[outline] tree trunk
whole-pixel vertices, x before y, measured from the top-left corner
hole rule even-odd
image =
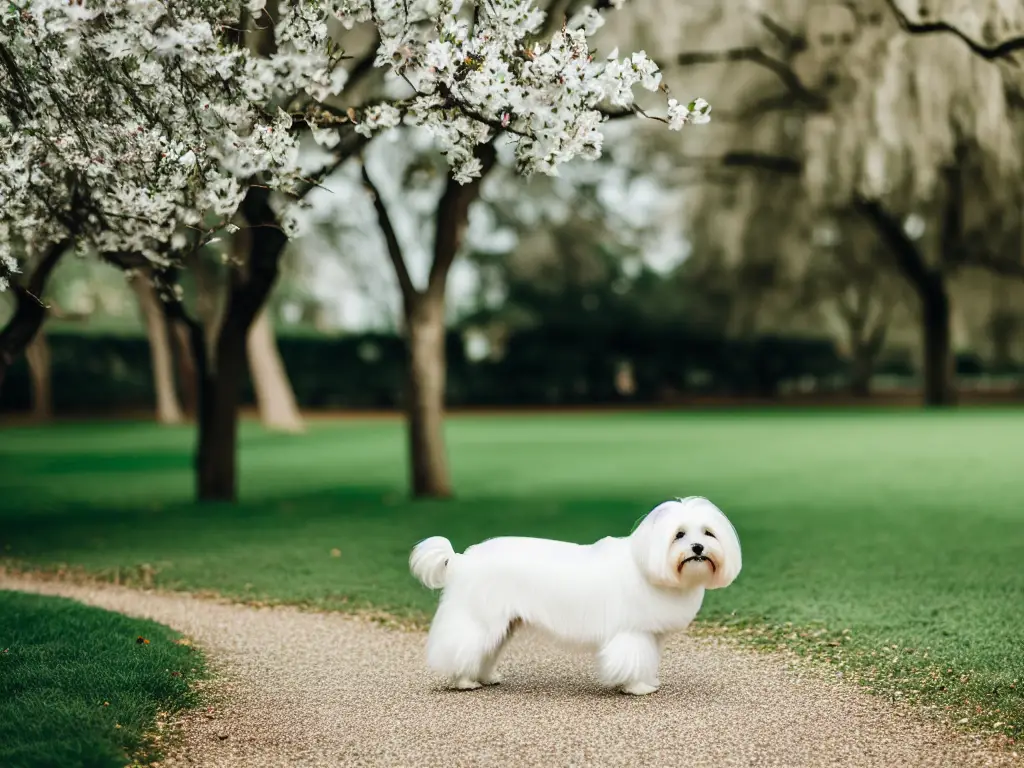
[[[869,322],[864,315],[852,324],[851,331],[852,370],[851,375],[851,394],[857,397],[871,397],[871,381],[874,374],[876,362],[884,346],[888,323],[888,317],[884,313],[876,319],[874,327],[869,333],[864,331]]]
[[[413,497],[447,498],[453,495],[443,434],[444,405],[446,382],[445,320],[444,316],[446,280],[467,226],[470,204],[479,197],[481,181],[496,164],[497,154],[493,142],[477,146],[477,157],[481,162],[480,177],[463,186],[450,177],[438,204],[435,221],[433,256],[425,289],[421,291],[414,286],[386,206],[364,165],[362,171],[363,182],[371,193],[381,231],[401,290],[408,361],[406,403],[409,456]]]
[[[221,301],[225,289],[214,265],[205,259],[195,258],[191,265],[196,287],[196,314],[204,329],[207,348],[211,352],[216,349],[218,336],[223,316]],[[238,263],[244,263],[248,253],[244,248],[233,254]],[[241,233],[237,233],[234,238],[241,239]]]
[[[947,288],[940,276],[919,287],[922,316],[923,349],[924,401],[926,406],[938,407],[954,405],[956,401],[951,325],[951,306]]]
[[[184,419],[175,383],[173,355],[170,343],[170,333],[169,324],[164,314],[149,275],[143,273],[133,277],[130,281],[145,321],[151,356],[151,362],[156,399],[157,422],[164,425],[179,425]]]
[[[198,443],[196,453],[196,494],[200,501],[235,501],[237,497],[237,437],[239,417],[239,397],[244,370],[246,329],[238,322],[225,322],[220,332],[216,349],[214,369],[205,364],[199,388]]]
[[[446,365],[444,303],[443,295],[420,294],[414,301],[406,319],[406,336],[408,360],[408,374],[406,402],[412,491],[415,497],[447,498],[453,495],[444,438],[444,405],[446,382]]]
[[[853,396],[867,398],[871,393],[871,381],[874,371],[874,357],[869,350],[856,346],[852,351],[852,365],[850,383],[850,391]]]
[[[878,201],[859,199],[855,203],[857,209],[877,227],[879,235],[889,248],[899,270],[917,294],[921,305],[923,346],[924,405],[938,407],[953,405],[956,399],[952,348],[950,299],[945,275],[941,268],[929,267],[917,245],[906,233],[899,218],[886,211]],[[952,195],[945,215],[943,248],[950,248],[959,230],[961,196]]]
[[[173,344],[174,356],[177,363],[177,380],[180,386],[181,402],[185,411],[193,415],[198,419],[200,397],[198,384],[200,380],[195,365],[192,352],[188,324],[178,319],[167,318]]]
[[[266,429],[294,434],[304,432],[305,428],[294,393],[279,353],[273,328],[265,308],[258,313],[249,333],[247,346],[249,367],[261,420]]]
[[[238,489],[237,463],[239,400],[246,361],[246,344],[250,328],[264,305],[278,275],[280,258],[287,243],[287,237],[281,229],[269,204],[270,191],[262,187],[251,187],[243,201],[241,210],[250,227],[259,229],[259,236],[249,238],[248,258],[243,265],[232,267],[225,310],[219,323],[212,363],[206,359],[203,324],[194,321],[189,324],[193,351],[204,352],[193,356],[200,382],[199,424],[196,457],[197,498],[201,501],[236,501]]]
[[[52,374],[50,348],[45,334],[41,328],[26,348],[25,352],[31,380],[32,402],[32,416],[37,421],[49,421],[53,415],[52,388]]]
[[[0,390],[10,366],[26,348],[41,328],[46,315],[46,307],[42,302],[42,296],[51,273],[64,253],[73,242],[69,239],[52,245],[43,255],[32,271],[25,286],[18,282],[12,282],[11,289],[15,296],[16,302],[15,312],[0,333]]]

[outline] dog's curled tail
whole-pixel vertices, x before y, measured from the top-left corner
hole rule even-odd
[[[409,561],[410,571],[423,585],[430,589],[439,589],[445,586],[449,561],[455,554],[452,544],[446,537],[434,536],[419,542],[412,550]]]

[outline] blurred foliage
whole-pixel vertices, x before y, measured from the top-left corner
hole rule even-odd
[[[847,369],[830,340],[804,337],[766,336],[738,339],[697,332],[678,325],[588,323],[552,321],[536,328],[523,328],[477,350],[472,342],[482,337],[477,327],[448,332],[448,404],[453,405],[548,405],[670,402],[687,394],[773,396],[786,384],[809,383],[818,391],[843,389]],[[339,336],[285,335],[279,338],[280,351],[300,405],[309,408],[385,409],[401,406],[405,381],[405,353],[402,339],[395,335],[371,333]],[[57,413],[151,409],[154,397],[147,340],[138,334],[51,332],[54,404]],[[0,410],[28,409],[30,380],[23,360],[12,367],[0,397]],[[245,381],[243,402],[253,403],[252,383]]]

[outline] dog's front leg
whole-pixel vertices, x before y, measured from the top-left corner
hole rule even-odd
[[[659,687],[658,671],[660,660],[660,643],[653,634],[638,632],[624,632],[614,636],[600,648],[598,655],[598,669],[601,682],[606,686],[619,688],[625,693],[633,695],[645,695],[657,691]]]

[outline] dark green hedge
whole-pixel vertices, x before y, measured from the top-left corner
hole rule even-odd
[[[664,401],[679,393],[771,396],[784,381],[810,377],[824,387],[842,380],[846,368],[829,340],[769,336],[747,341],[701,336],[678,330],[636,330],[546,326],[512,335],[500,361],[471,362],[466,356],[462,336],[454,331],[448,335],[449,397],[450,405],[540,405]],[[331,337],[282,335],[278,343],[299,402],[305,407],[371,409],[400,406],[404,385],[404,346],[401,338],[376,333]],[[54,403],[57,412],[81,412],[152,407],[153,393],[148,346],[144,336],[85,334],[62,331],[50,333]],[[29,407],[29,380],[23,359],[10,370],[0,398],[0,410],[20,410]],[[627,398],[615,390],[615,374],[623,360],[632,364],[637,391]],[[243,401],[252,402],[251,386],[247,383]]]

